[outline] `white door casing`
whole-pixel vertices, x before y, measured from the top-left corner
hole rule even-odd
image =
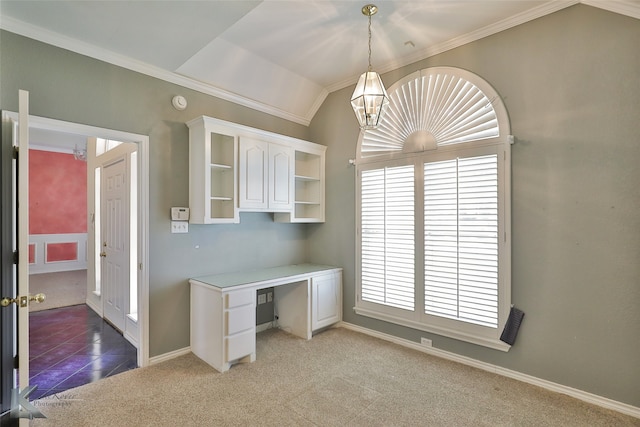
[[[137,147],[130,151],[138,151],[136,159],[137,164],[136,201],[138,205],[136,224],[136,231],[137,243],[136,247],[137,257],[134,253],[137,265],[136,272],[138,285],[137,312],[137,330],[138,366],[142,367],[149,365],[149,309],[148,305],[149,295],[149,273],[147,267],[149,263],[148,235],[149,183],[148,179],[149,161],[149,136],[131,133],[35,116],[28,116],[30,128],[88,136],[92,135],[107,139],[130,142],[134,144],[122,144]],[[87,304],[99,313],[102,306],[99,295],[95,295],[89,287],[87,295]],[[109,151],[110,155],[100,159],[103,163],[114,160],[119,148]],[[6,112],[6,116],[15,121],[19,120],[16,112]],[[95,282],[87,284],[95,288]],[[28,223],[28,216],[26,221],[22,218],[19,220]],[[93,212],[93,208],[89,207],[89,212]],[[91,155],[88,162],[92,161]]]

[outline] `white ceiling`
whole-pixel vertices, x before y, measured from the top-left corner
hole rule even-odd
[[[352,85],[367,67],[367,19],[360,11],[367,1],[298,0],[230,1],[45,1],[1,0],[0,5],[0,24],[1,28],[232,101],[290,120],[307,125],[329,92]],[[426,0],[418,1],[375,0],[380,11],[372,18],[372,69],[382,73],[525,22],[580,2],[576,0]],[[638,0],[585,0],[581,2],[640,17]]]

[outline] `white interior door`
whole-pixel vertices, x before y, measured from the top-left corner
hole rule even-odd
[[[17,335],[13,337],[15,347],[17,343],[17,377],[13,381],[14,390],[12,390],[10,419],[12,423],[18,417],[20,427],[29,425],[29,418],[38,418],[43,417],[42,413],[35,407],[29,403],[29,396],[32,390],[29,384],[29,304],[37,299],[29,295],[29,200],[29,92],[21,90],[19,92],[18,135],[17,142],[14,138],[13,145],[17,144],[18,154],[17,168],[13,174],[13,189],[17,188],[17,196],[13,200],[12,212],[16,212],[13,221],[13,246],[18,254],[17,274],[13,276],[18,285],[13,285],[17,293],[7,298],[3,298],[3,309],[16,303]],[[15,137],[15,126],[13,134]]]
[[[19,148],[18,173],[18,253],[26,256],[19,256],[18,271],[18,296],[29,296],[29,275],[28,256],[29,216],[28,210],[29,202],[29,158],[28,154],[29,142],[29,127],[28,123],[29,113],[29,92],[19,91],[19,136],[18,140]],[[29,312],[27,307],[22,306],[18,311],[18,337],[19,383],[22,390],[29,385]]]
[[[101,282],[104,318],[121,331],[125,331],[125,322],[129,301],[129,271],[130,267],[129,220],[129,188],[130,188],[127,157],[124,156],[109,164],[104,166],[102,170],[101,213],[101,251],[100,255],[102,259],[101,271],[102,275]]]

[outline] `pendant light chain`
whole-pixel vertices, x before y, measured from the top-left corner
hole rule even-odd
[[[371,58],[371,40],[372,36],[371,27],[371,18],[372,14],[369,14],[368,17],[368,71],[370,72],[372,71]]]

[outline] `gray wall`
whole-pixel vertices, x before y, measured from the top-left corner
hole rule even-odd
[[[17,111],[17,89],[31,91],[31,114],[150,135],[150,353],[152,357],[189,345],[189,307],[187,278],[202,274],[310,260],[344,267],[344,320],[415,341],[427,335],[437,347],[640,407],[640,262],[640,201],[637,188],[640,178],[639,78],[640,52],[635,45],[640,38],[640,21],[584,6],[576,6],[384,75],[387,86],[415,70],[438,65],[458,66],[473,71],[494,85],[505,101],[518,143],[513,147],[513,302],[527,313],[515,347],[505,353],[358,316],[353,313],[355,289],[355,176],[347,160],[354,157],[359,130],[349,103],[352,87],[331,94],[308,128],[12,34],[0,32],[0,108]],[[240,225],[190,226],[190,234],[169,234],[169,207],[188,204],[187,120],[204,114],[328,145],[327,178],[327,223],[319,225],[274,224],[268,214],[244,214]],[[169,105],[173,94],[186,95],[190,105],[186,112],[178,112]]]
[[[359,131],[349,103],[352,87],[331,94],[311,124],[311,139],[328,146],[327,223],[310,230],[310,258],[316,261],[344,266],[344,321],[419,342],[421,335],[433,339],[433,346],[640,407],[640,166],[640,21],[586,6],[575,6],[384,75],[387,87],[417,69],[444,65],[460,67],[475,72],[494,86],[506,104],[517,143],[513,146],[512,179],[512,302],[526,313],[516,344],[506,353],[370,319],[353,313],[355,302],[355,169],[348,165],[348,159],[354,158]]]
[[[150,139],[150,213],[149,217],[150,357],[189,346],[189,277],[252,267],[259,268],[307,261],[307,238],[305,225],[274,223],[269,214],[250,213],[241,215],[241,224],[227,225],[190,225],[189,234],[170,234],[170,206],[188,206],[188,127],[183,123],[202,114],[304,139],[308,139],[308,128],[228,102],[19,36],[6,32],[0,32],[0,109],[17,111],[18,89],[30,90],[30,114],[39,116],[147,135]],[[190,104],[186,111],[180,112],[171,107],[171,98],[178,93],[184,95]]]

